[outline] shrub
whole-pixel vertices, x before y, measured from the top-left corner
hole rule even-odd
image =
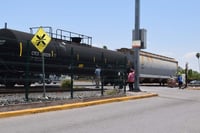
[[[71,86],[71,80],[65,79],[66,80],[62,80],[61,83],[61,87],[64,88],[70,88]]]
[[[113,89],[111,90],[107,90],[106,93],[108,95],[116,95],[120,93],[121,92],[117,89]]]

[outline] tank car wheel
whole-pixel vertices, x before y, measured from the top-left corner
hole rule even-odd
[[[15,83],[13,82],[9,82],[5,83],[6,88],[14,88]]]
[[[29,83],[25,83],[23,84],[25,88],[27,86],[28,88],[31,84],[31,82],[27,82]]]

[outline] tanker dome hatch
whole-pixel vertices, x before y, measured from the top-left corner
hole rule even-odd
[[[82,38],[80,37],[71,37],[71,41],[77,43],[81,43]]]

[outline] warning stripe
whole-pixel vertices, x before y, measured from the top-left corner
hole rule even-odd
[[[20,48],[19,54],[20,58],[22,55],[22,51],[23,45],[22,47],[22,42],[20,42],[19,46]]]

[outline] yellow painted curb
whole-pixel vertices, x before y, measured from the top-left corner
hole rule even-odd
[[[32,109],[28,109],[15,111],[4,112],[0,112],[0,118],[10,117],[24,115],[37,113],[53,111],[60,110],[76,108],[88,106],[93,105],[108,103],[114,102],[118,102],[123,101],[136,99],[145,98],[156,96],[158,96],[158,94],[154,93],[150,93],[146,94],[132,96],[128,96],[115,98],[100,100],[85,102],[83,102],[68,104],[61,105],[46,107]]]
[[[192,90],[200,90],[200,87],[189,87],[185,89]]]

